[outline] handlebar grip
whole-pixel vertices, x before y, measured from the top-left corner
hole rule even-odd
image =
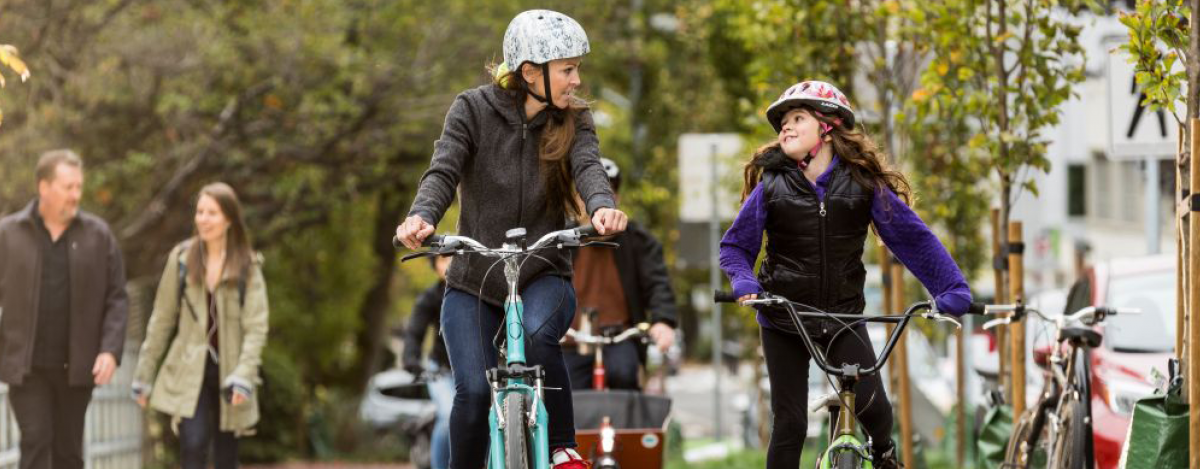
[[[974,315],[984,315],[986,312],[986,304],[979,302],[973,302],[968,306],[967,314]]]
[[[577,228],[576,229],[580,237],[594,237],[598,235],[595,227],[591,225],[585,225]]]
[[[443,244],[445,237],[444,235],[438,235],[434,234],[425,238],[421,245],[424,247],[428,247]]]
[[[443,235],[435,235],[437,234],[426,237],[422,244],[423,247],[429,247],[435,244],[441,244],[445,236]],[[397,237],[393,236],[392,240],[392,244],[395,249],[399,250],[405,247],[401,240]]]
[[[737,302],[738,298],[733,292],[716,290],[718,291],[714,291],[714,302],[719,303],[733,303]]]

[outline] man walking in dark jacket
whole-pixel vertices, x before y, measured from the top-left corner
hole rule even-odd
[[[118,365],[125,339],[127,304],[123,261],[117,242],[104,220],[79,210],[83,180],[82,161],[70,150],[55,150],[42,155],[35,170],[39,196],[24,209],[0,220],[0,380],[10,385],[10,402],[20,430],[21,469],[82,468],[84,419],[94,386],[107,384]]]
[[[580,248],[574,260],[575,275],[573,282],[576,291],[578,310],[571,327],[579,331],[584,320],[590,320],[593,335],[608,329],[623,330],[643,322],[652,324],[649,333],[651,340],[664,352],[673,344],[675,337],[676,316],[675,299],[667,274],[661,243],[637,222],[629,221],[625,232],[609,240],[620,245],[617,249],[598,247]],[[645,351],[633,340],[603,347],[603,362],[607,388],[639,390],[638,375]],[[564,341],[564,356],[574,391],[592,388],[594,354],[580,354],[574,342],[568,336]],[[618,193],[621,181],[619,168],[608,158],[600,158],[614,192]],[[584,317],[594,310],[594,319]]]

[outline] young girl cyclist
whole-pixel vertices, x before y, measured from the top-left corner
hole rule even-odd
[[[744,169],[743,207],[721,242],[720,263],[740,301],[755,299],[763,290],[832,313],[863,314],[865,273],[862,257],[869,227],[873,225],[880,238],[933,295],[940,311],[960,315],[966,312],[972,297],[962,274],[938,239],[909,207],[910,187],[903,175],[886,167],[885,157],[867,136],[855,129],[856,115],[846,97],[831,84],[810,80],[790,87],[765,113],[779,137],[758,150]],[[797,468],[807,428],[809,356],[790,317],[783,311],[764,307],[757,313],[772,392],[773,430],[767,457],[767,468]],[[898,467],[891,435],[894,416],[877,374],[858,381],[856,412],[871,439],[876,467]],[[832,363],[874,364],[875,356],[863,325],[846,331],[836,322],[806,320],[805,327]],[[752,270],[766,233],[766,255],[756,278]]]
[[[431,165],[424,174],[408,217],[397,229],[397,236],[409,249],[417,249],[433,231],[457,193],[461,197],[458,233],[495,248],[503,244],[507,229],[525,227],[530,240],[565,227],[579,209],[571,191],[577,191],[592,223],[600,234],[616,234],[626,229],[626,215],[615,209],[615,201],[599,156],[598,140],[589,110],[572,92],[580,86],[579,59],[590,50],[583,27],[569,17],[549,10],[530,10],[515,16],[504,35],[503,52],[508,72],[496,74],[495,83],[468,90],[458,96],[447,113],[442,136],[436,143]],[[450,420],[450,468],[475,469],[483,468],[489,442],[487,416],[491,396],[484,370],[497,366],[497,353],[492,341],[504,319],[502,305],[507,292],[502,269],[495,269],[485,278],[493,261],[478,255],[457,258],[449,269],[441,323],[456,389]],[[549,442],[555,469],[584,469],[589,466],[572,448],[576,446],[569,378],[559,343],[571,324],[576,308],[570,261],[565,253],[549,254],[546,261],[532,260],[523,264],[520,274],[529,365],[543,365],[546,375],[545,405],[549,416]]]

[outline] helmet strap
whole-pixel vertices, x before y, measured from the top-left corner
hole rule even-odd
[[[552,100],[533,91],[535,90],[522,80],[522,83],[525,83],[526,92],[534,98],[534,99],[547,105],[548,109],[559,109],[555,105]],[[550,75],[549,62],[541,64],[544,80],[544,87],[547,96],[552,96]]]

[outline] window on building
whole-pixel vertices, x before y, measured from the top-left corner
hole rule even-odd
[[[1072,164],[1068,166],[1067,177],[1067,206],[1068,216],[1081,217],[1086,215],[1086,188],[1086,166],[1082,164]]]

